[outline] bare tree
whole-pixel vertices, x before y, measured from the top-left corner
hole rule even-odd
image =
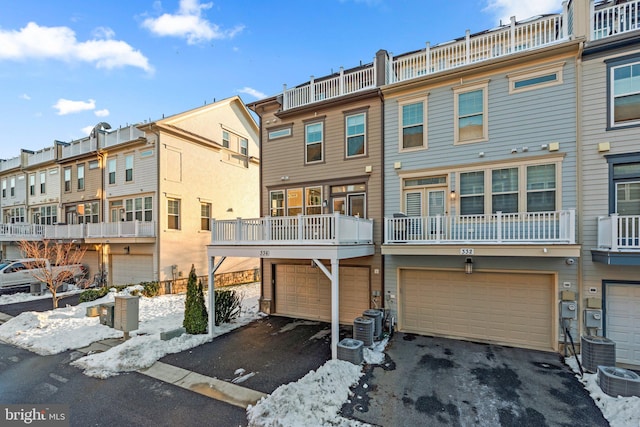
[[[48,240],[41,241],[23,241],[19,242],[19,247],[26,258],[33,258],[34,268],[32,274],[35,279],[45,284],[52,296],[53,309],[58,307],[59,298],[57,294],[64,284],[69,282],[74,278],[73,269],[57,268],[76,264],[80,264],[84,256],[86,249],[77,247],[75,243],[69,242],[60,242]]]

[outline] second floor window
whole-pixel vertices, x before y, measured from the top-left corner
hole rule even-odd
[[[85,178],[84,176],[85,168],[84,164],[81,164],[77,165],[77,189],[80,190],[84,190],[85,186]]]
[[[406,149],[424,147],[424,102],[420,102],[407,104],[401,106],[402,133],[401,140],[401,148]]]
[[[31,174],[29,177],[29,195],[31,196],[35,196],[36,192],[35,185],[35,174]]]
[[[363,113],[351,115],[346,117],[346,157],[351,157],[365,155],[366,153],[366,114]]]
[[[612,68],[611,73],[611,86],[612,84],[611,96],[612,96],[610,109],[611,113],[611,124],[615,125],[640,124],[640,62],[636,62],[630,64],[620,65]]]
[[[71,167],[66,167],[63,172],[64,176],[64,191],[66,192],[70,192],[71,190]]]
[[[454,89],[455,135],[455,143],[462,143],[483,141],[488,139],[487,102],[487,93],[488,83],[467,87]]]
[[[111,184],[115,184],[116,182],[116,165],[117,167],[116,159],[109,159],[108,162],[108,183]]]
[[[305,163],[321,162],[323,159],[323,123],[314,123],[305,125]]]
[[[5,198],[7,197],[7,180],[6,178],[2,180],[2,197]]]
[[[45,194],[46,192],[46,173],[47,172],[43,171],[41,172],[40,173],[40,194]]]
[[[16,196],[15,195],[16,178],[11,176],[10,180],[10,196],[12,197]]]
[[[223,136],[222,139],[222,143],[223,147],[228,148],[230,147],[230,135],[228,131],[224,131],[222,132]]]
[[[207,230],[207,231],[211,229],[211,204],[209,203],[201,203],[201,230]]]
[[[180,199],[168,199],[167,202],[167,225],[168,229],[179,230],[180,228]]]
[[[125,158],[125,182],[129,182],[133,181],[133,169],[134,157],[132,153],[131,155],[127,155]]]
[[[248,140],[245,138],[240,138],[240,154],[247,156],[248,154]]]

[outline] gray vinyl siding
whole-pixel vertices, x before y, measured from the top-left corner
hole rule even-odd
[[[609,215],[609,199],[614,196],[609,194],[609,176],[608,165],[605,155],[640,152],[639,140],[640,126],[623,129],[607,130],[608,101],[607,96],[607,64],[603,61],[629,55],[630,49],[625,50],[611,51],[595,55],[586,55],[583,62],[582,87],[582,158],[583,162],[582,175],[582,214],[579,222],[582,238],[583,293],[585,297],[602,297],[602,280],[639,280],[638,267],[628,266],[613,266],[592,262],[591,249],[597,247],[597,217]],[[607,152],[598,152],[598,144],[602,142],[609,142],[611,149]],[[637,56],[640,61],[640,53]]]

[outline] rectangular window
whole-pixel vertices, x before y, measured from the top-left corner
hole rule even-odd
[[[292,135],[292,129],[289,127],[285,128],[284,128],[271,131],[268,132],[268,139],[271,140],[288,137]]]
[[[484,213],[484,171],[478,171],[476,172],[460,173],[460,211],[462,215],[475,215]]]
[[[46,192],[46,171],[42,171],[41,173],[40,171],[40,194],[45,194]]]
[[[316,187],[307,187],[305,190],[305,210],[307,215],[316,215],[322,213],[322,189],[321,185]]]
[[[200,209],[201,211],[201,230],[210,231],[211,229],[211,204],[209,203],[201,203]]]
[[[111,184],[115,184],[116,182],[116,168],[117,166],[116,159],[109,159],[108,162],[108,183]]]
[[[285,215],[285,207],[284,190],[278,190],[276,191],[270,191],[270,215],[276,217]]]
[[[96,160],[91,160],[93,161],[89,161],[89,168],[90,170],[97,169],[99,166],[99,162]]]
[[[222,134],[223,134],[222,139],[222,143],[223,147],[228,148],[230,147],[230,136],[228,131],[223,131]]]
[[[555,211],[556,207],[556,168],[554,164],[527,166],[527,212],[536,212]]]
[[[168,225],[168,229],[179,230],[180,228],[180,200],[176,199],[167,199],[167,207],[168,219],[167,217]]]
[[[366,113],[361,113],[359,114],[351,115],[346,117],[346,157],[350,157],[361,156],[366,154]]]
[[[35,187],[35,174],[31,174],[30,176],[29,174],[29,195],[31,196],[35,196],[36,192]]]
[[[470,87],[455,88],[454,91],[455,133],[455,143],[463,143],[484,141],[488,139],[488,132],[487,111],[488,105],[487,94],[488,82]]]
[[[131,199],[124,199],[124,218],[120,219],[127,221],[152,221],[152,197],[139,197]],[[116,205],[112,205],[112,207]]]
[[[421,102],[403,105],[401,107],[402,129],[402,149],[415,148],[424,146],[424,102]]]
[[[10,196],[12,197],[16,196],[15,195],[16,178],[11,176],[10,180]]]
[[[43,207],[33,209],[32,212],[33,223],[43,225],[53,225],[57,223],[57,210],[56,206],[41,206]]]
[[[302,188],[295,188],[293,189],[287,189],[287,216],[295,216],[303,213],[303,192]]]
[[[84,190],[85,186],[85,179],[84,175],[85,169],[85,165],[83,164],[78,164],[77,167],[77,189],[80,190]]]
[[[630,64],[622,65],[612,68],[611,74],[612,96],[610,109],[612,117],[612,125],[619,125],[636,124],[640,123],[640,62]]]
[[[99,223],[99,202],[91,202],[87,203],[81,204],[77,206],[78,218],[79,223]]]
[[[7,180],[5,177],[2,181],[2,197],[5,198],[7,197]]]
[[[307,124],[305,127],[305,163],[319,162],[323,160],[323,123],[314,123],[312,124]]]
[[[240,138],[240,154],[247,156],[248,154],[248,140],[245,138]]]
[[[623,182],[619,183],[616,183],[616,212],[620,215],[640,215],[640,182]]]
[[[505,213],[513,213],[518,212],[518,193],[519,189],[518,180],[518,168],[510,168],[506,169],[492,170],[492,212],[495,213],[499,211]]]
[[[520,80],[516,80],[514,83],[514,89],[523,89],[531,86],[535,86],[550,82],[554,82],[558,80],[558,76],[557,73],[548,74],[536,77],[528,78]]]
[[[133,181],[133,173],[134,155],[132,154],[130,155],[125,156],[125,182],[129,182]]]
[[[66,192],[70,192],[71,190],[71,167],[66,167],[63,172],[64,178],[64,191]]]
[[[509,82],[509,92],[510,94],[543,88],[556,85],[563,83],[563,69],[564,63],[555,63],[532,69],[511,73],[507,75]]]

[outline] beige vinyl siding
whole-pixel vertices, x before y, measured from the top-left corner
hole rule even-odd
[[[100,199],[102,184],[101,176],[102,176],[100,167],[93,169],[88,168],[91,161],[98,161],[97,157],[90,157],[83,159],[61,164],[61,188],[64,188],[64,175],[63,170],[67,167],[71,167],[71,191],[67,192],[61,191],[60,200],[62,204],[78,203],[91,201]],[[84,190],[78,190],[77,185],[77,164],[84,164],[85,168],[84,177],[85,175],[85,185]],[[102,215],[100,220],[103,220]]]
[[[157,146],[137,145],[133,147],[129,146],[121,149],[109,151],[105,159],[104,179],[107,198],[117,198],[129,195],[153,192],[157,191]],[[127,155],[134,155],[133,181],[129,182],[125,182],[125,159]],[[108,170],[107,166],[109,159],[116,158],[116,184],[108,184]],[[142,157],[140,153],[150,149],[155,153],[151,156]]]
[[[583,62],[582,95],[582,155],[583,159],[582,176],[582,213],[579,217],[579,222],[582,240],[582,267],[583,271],[582,290],[584,297],[602,297],[602,280],[640,280],[637,266],[610,266],[600,263],[594,263],[591,258],[591,249],[597,247],[597,216],[609,216],[609,171],[605,155],[638,152],[638,133],[640,128],[634,127],[607,131],[607,66],[605,60],[628,55],[629,51],[612,52],[586,56]],[[610,142],[610,152],[598,152],[597,144],[602,142]]]

